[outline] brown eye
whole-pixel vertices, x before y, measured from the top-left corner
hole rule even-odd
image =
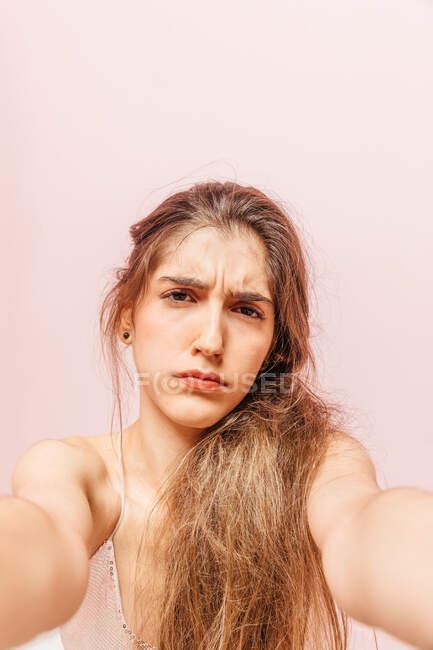
[[[251,307],[247,306],[242,306],[237,309],[242,309],[247,310],[251,312],[256,315],[255,317],[250,315],[251,314],[244,314],[252,318],[264,319],[261,313],[257,310]]]
[[[176,300],[172,297],[175,295],[179,295],[186,296],[190,295],[186,292],[182,291],[176,291],[172,290],[174,291],[168,292],[170,293],[163,297],[163,299],[171,299],[171,301],[176,302],[186,302],[183,300]]]

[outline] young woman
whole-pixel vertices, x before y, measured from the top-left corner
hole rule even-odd
[[[412,488],[379,489],[370,455],[345,429],[342,409],[322,399],[312,387],[315,368],[309,341],[308,281],[304,254],[296,228],[283,208],[257,189],[228,182],[206,182],[174,194],[130,229],[134,245],[125,267],[119,268],[101,307],[100,321],[106,359],[110,360],[121,425],[116,435],[43,440],[31,446],[15,465],[11,495],[0,500],[1,539],[0,648],[24,643],[38,634],[39,647],[72,650],[114,650],[137,647],[177,650],[342,650],[347,647],[348,615],[424,649],[433,648],[433,540],[433,494]],[[139,418],[123,430],[120,393],[122,370],[128,372],[122,353],[131,348],[140,398]]]

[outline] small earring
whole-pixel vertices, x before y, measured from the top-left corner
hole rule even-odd
[[[128,340],[130,337],[130,332],[126,331],[124,333],[123,331],[123,336],[124,340]]]

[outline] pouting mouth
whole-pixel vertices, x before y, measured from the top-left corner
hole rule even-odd
[[[210,380],[218,383],[222,385],[227,385],[218,374],[212,372],[208,373],[201,371],[197,369],[194,369],[175,374],[178,377],[194,377],[205,380]]]

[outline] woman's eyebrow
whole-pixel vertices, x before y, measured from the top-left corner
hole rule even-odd
[[[184,276],[162,276],[158,278],[158,282],[167,281],[179,286],[192,287],[205,290],[209,290],[209,286],[205,283],[197,278]],[[245,291],[241,292],[237,291],[236,292],[229,290],[229,295],[236,299],[249,302],[264,302],[273,306],[273,300],[256,292]]]

